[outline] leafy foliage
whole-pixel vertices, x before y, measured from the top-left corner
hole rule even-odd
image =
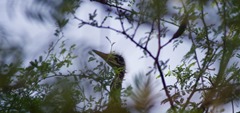
[[[205,112],[221,112],[225,111],[219,106],[229,103],[239,102],[239,83],[240,79],[239,74],[240,70],[239,65],[240,32],[239,23],[240,2],[236,0],[214,0],[210,1],[204,0],[181,0],[177,1],[163,0],[160,3],[159,0],[131,0],[127,1],[123,0],[101,0],[83,1],[89,3],[97,2],[104,6],[106,13],[102,14],[100,19],[98,7],[93,12],[89,13],[88,18],[78,17],[75,13],[80,6],[81,1],[77,0],[64,0],[57,2],[51,2],[48,0],[41,0],[33,3],[40,3],[48,8],[52,9],[51,16],[57,25],[56,35],[60,39],[50,44],[49,48],[45,55],[40,56],[33,60],[26,66],[22,66],[22,54],[20,49],[16,47],[0,47],[0,58],[0,111],[5,112],[103,112],[108,106],[109,87],[115,76],[116,72],[105,63],[97,60],[96,55],[89,51],[88,65],[92,63],[96,66],[92,69],[87,66],[78,70],[69,70],[78,56],[74,54],[74,50],[79,45],[74,44],[68,47],[63,39],[64,28],[72,19],[77,21],[80,30],[87,25],[95,28],[104,29],[115,32],[127,39],[143,51],[144,56],[154,61],[147,74],[156,75],[156,78],[161,81],[164,96],[159,97],[163,99],[157,103],[165,104],[169,104],[168,112],[192,113]],[[140,77],[135,79],[134,87],[129,86],[121,92],[122,96],[130,97],[135,102],[135,109],[140,112],[147,112],[151,109],[153,98],[150,97],[151,93],[150,78],[145,81]],[[172,59],[162,60],[162,51],[173,42],[173,52],[178,52],[180,46],[188,42],[190,46],[187,52],[183,53],[182,62],[172,68],[169,62]],[[40,12],[35,12],[27,9],[26,14],[30,17],[43,21],[44,15]],[[108,21],[116,21],[121,24],[111,26],[105,23]],[[122,104],[123,109],[133,109],[134,107],[128,107],[124,101]],[[166,78],[175,78],[174,83],[166,82]],[[116,42],[111,43],[110,36],[106,36],[112,47]],[[153,42],[157,50],[151,50]],[[179,29],[174,31],[169,27],[176,27]],[[6,51],[13,51],[11,54]],[[169,36],[173,38],[165,39]],[[162,40],[168,40],[167,42]]]

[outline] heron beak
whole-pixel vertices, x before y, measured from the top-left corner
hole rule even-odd
[[[108,61],[110,57],[110,54],[108,54],[95,50],[92,51],[97,54],[99,56],[106,61]]]

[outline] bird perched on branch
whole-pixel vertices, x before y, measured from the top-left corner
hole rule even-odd
[[[188,20],[188,15],[185,15],[185,16],[182,21],[178,29],[175,33],[172,38],[173,39],[177,38],[183,34],[187,26]]]
[[[177,31],[176,31],[171,39],[166,43],[162,46],[160,47],[165,47],[167,45],[173,40],[179,37],[183,34],[186,29],[188,22],[188,15],[186,14],[181,22],[179,27]]]
[[[124,58],[120,55],[112,53],[108,54],[95,50],[92,51],[97,54],[99,56],[104,60],[106,61],[108,65],[112,67],[115,73],[115,76],[112,82],[110,87],[109,98],[108,108],[102,112],[106,113],[124,113],[128,112],[127,110],[121,107],[121,96],[122,82],[124,77],[125,71],[125,63]]]

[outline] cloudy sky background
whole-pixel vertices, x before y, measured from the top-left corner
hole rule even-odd
[[[108,53],[111,46],[109,42],[105,37],[108,36],[111,41],[115,43],[112,49],[118,53],[120,53],[125,59],[127,67],[127,72],[125,76],[125,80],[123,83],[123,87],[127,86],[132,82],[132,78],[137,74],[141,72],[144,73],[148,72],[149,68],[148,67],[153,65],[153,60],[149,58],[142,58],[143,52],[127,39],[123,37],[123,36],[108,30],[99,29],[88,26],[85,26],[79,30],[78,25],[78,21],[72,18],[69,23],[64,30],[64,34],[65,38],[69,44],[77,44],[78,50],[80,55],[87,55],[87,52],[94,49]],[[5,27],[10,33],[10,42],[22,45],[26,54],[25,59],[24,65],[28,65],[30,61],[36,58],[40,55],[44,55],[43,51],[47,51],[49,43],[58,39],[58,38],[53,35],[57,26],[50,22],[40,23],[35,21],[28,18],[24,14],[23,9],[22,11],[23,6],[19,5],[14,5],[14,8],[9,7],[7,0],[0,0],[0,12],[1,16],[0,21],[0,25]],[[173,47],[172,43],[163,49],[161,53],[161,59],[165,60],[170,59],[169,64],[171,65],[167,68],[174,69],[176,65],[180,64],[182,57],[190,48],[190,41],[187,39],[183,39],[184,43],[179,46],[178,48],[173,51]],[[95,3],[83,3],[77,11],[76,16],[80,18],[88,18],[89,12],[93,12],[97,7],[98,10],[98,18],[101,19],[105,17],[100,14],[104,14],[104,10],[101,4]],[[165,98],[165,94],[163,90],[161,90],[162,86],[160,80],[161,79],[155,79],[155,75],[153,75],[154,81],[160,86],[155,88],[156,91],[160,91],[159,93],[162,97],[158,98],[161,99]],[[149,49],[155,53],[158,47],[155,39],[149,44]],[[136,37],[141,37],[150,27],[146,25],[139,30]],[[159,110],[164,111],[168,108],[162,106],[163,110],[159,108],[160,102],[159,100],[154,109],[153,108],[153,113],[159,113]],[[106,23],[117,28],[120,28],[119,22],[113,21],[109,21]],[[167,84],[171,84],[175,81],[174,78],[166,78]],[[163,42],[165,42],[174,34],[170,31],[168,35],[167,33],[167,38],[164,38]],[[171,30],[175,31],[178,27],[170,26]],[[78,68],[80,65],[76,64],[74,68]],[[167,104],[163,106],[169,106],[168,102]],[[228,105],[227,104],[227,108],[232,106]],[[163,72],[166,73],[167,69]]]

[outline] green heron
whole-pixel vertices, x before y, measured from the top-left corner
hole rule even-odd
[[[121,96],[122,82],[124,77],[125,71],[125,63],[124,58],[120,55],[113,53],[108,53],[110,54],[105,53],[95,50],[92,51],[95,53],[103,59],[107,64],[113,68],[115,75],[113,80],[110,86],[109,99],[108,108],[103,112],[114,112],[116,113],[116,109],[118,109],[119,112],[126,112],[126,109],[122,109],[121,104]],[[124,111],[121,111],[122,110]]]

